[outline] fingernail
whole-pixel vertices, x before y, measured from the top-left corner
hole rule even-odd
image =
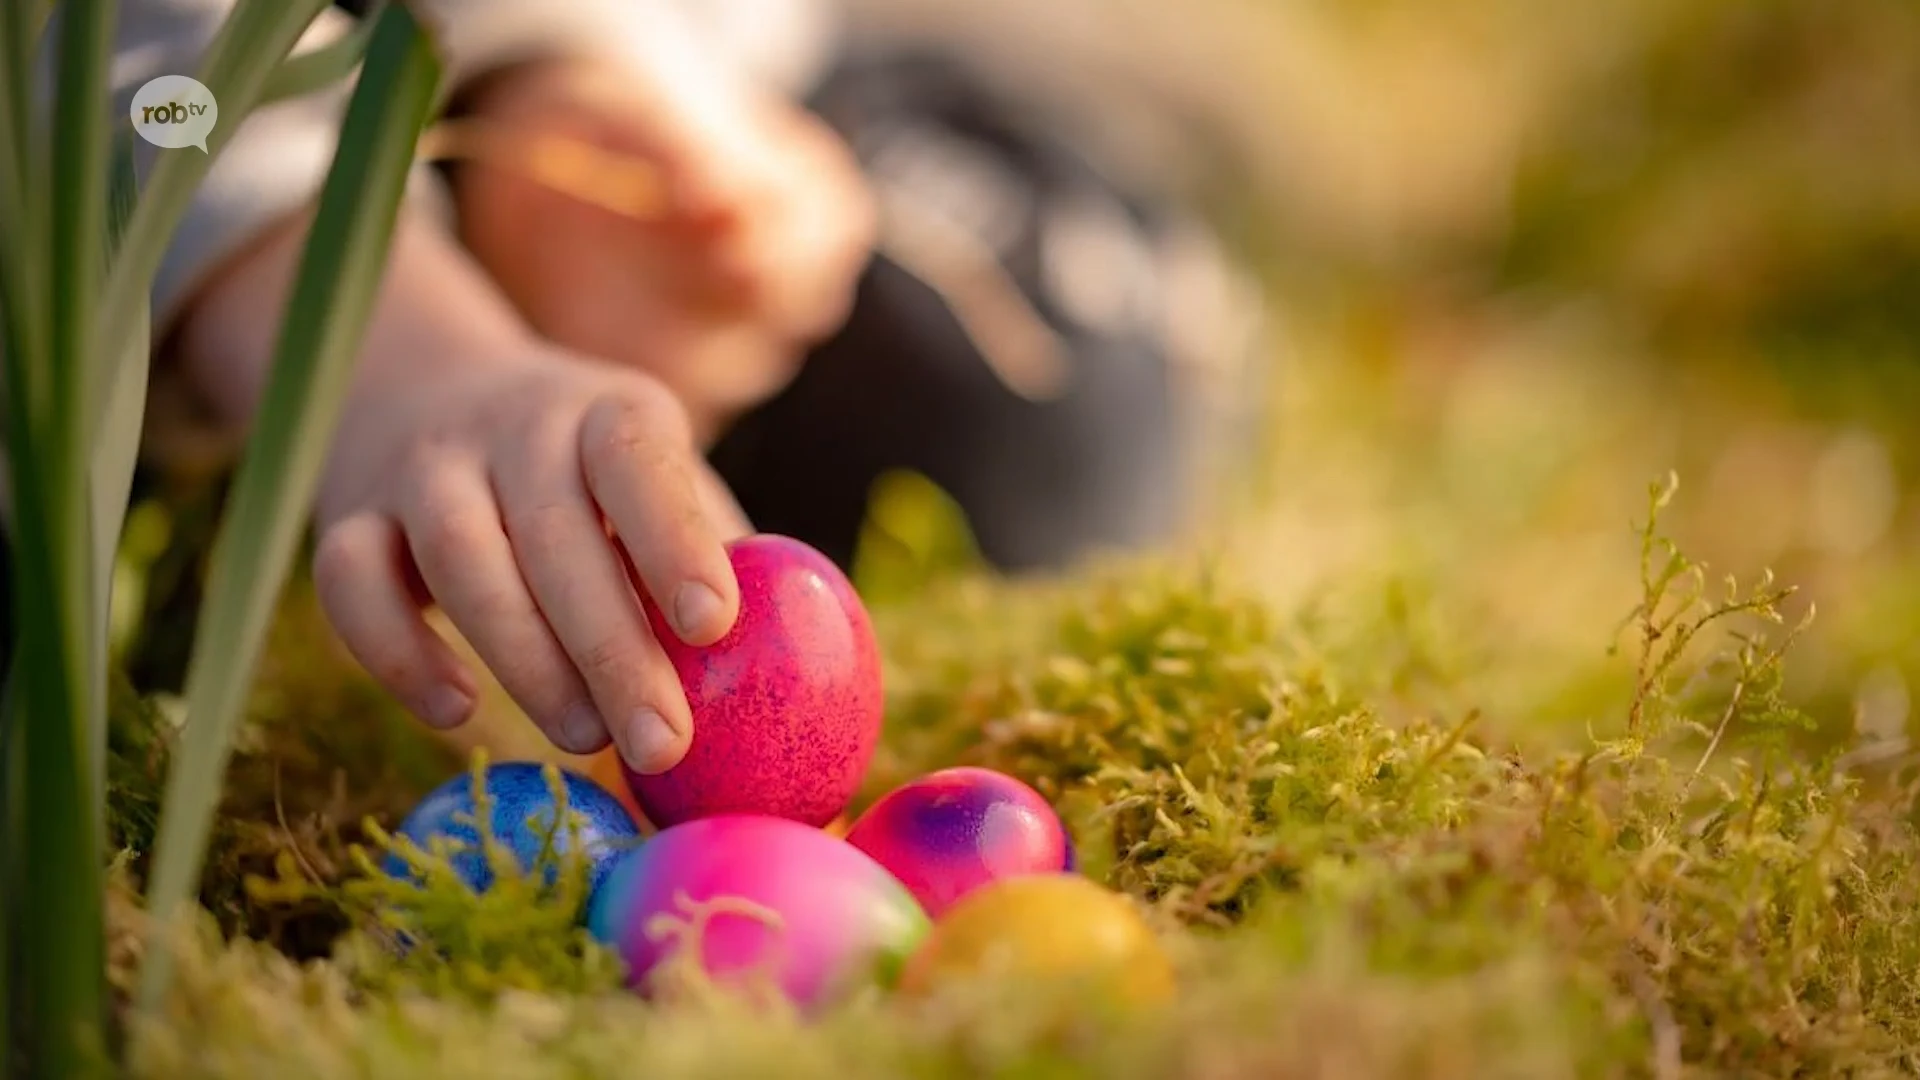
[[[439,729],[447,729],[457,726],[467,718],[474,704],[473,696],[455,686],[442,684],[430,691],[423,703],[424,718],[430,726]]]
[[[612,735],[623,759],[636,773],[655,774],[664,771],[678,762],[668,759],[679,743],[679,735],[658,712],[649,708],[642,708],[625,723],[614,725]]]
[[[715,625],[723,616],[723,601],[713,589],[699,582],[687,582],[680,587],[676,595],[674,610],[675,629],[684,642],[705,641],[716,635],[719,628]]]
[[[576,754],[590,753],[604,745],[606,725],[596,710],[588,704],[582,703],[571,706],[560,718],[559,733],[565,744],[560,748]]]

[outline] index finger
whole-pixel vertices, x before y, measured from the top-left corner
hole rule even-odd
[[[665,390],[651,387],[608,395],[590,407],[581,428],[581,460],[589,490],[608,519],[646,589],[679,639],[695,647],[716,642],[731,629],[739,608],[739,590],[729,557],[697,483],[698,461],[684,413]]]

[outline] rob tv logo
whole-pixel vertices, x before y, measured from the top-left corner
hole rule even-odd
[[[189,77],[177,75],[168,75],[156,78],[141,86],[134,96],[130,108],[130,118],[137,134],[146,141],[158,147],[174,149],[191,146],[207,152],[206,140],[216,126],[218,107],[213,95],[205,85]]]
[[[206,107],[196,103],[171,102],[163,105],[155,106],[150,105],[141,107],[141,120],[142,124],[153,123],[164,124],[169,123],[184,124],[190,116],[197,116],[203,114]]]

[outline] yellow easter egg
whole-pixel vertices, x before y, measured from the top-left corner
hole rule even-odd
[[[1175,995],[1175,972],[1154,933],[1128,899],[1076,874],[1049,874],[1005,878],[968,893],[944,914],[905,967],[900,986],[908,994],[924,993],[947,978],[982,976],[1028,980],[1070,979],[1112,992],[1117,1003],[1135,1007],[1162,1004]]]

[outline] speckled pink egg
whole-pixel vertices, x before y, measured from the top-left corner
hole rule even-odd
[[[850,582],[826,556],[798,540],[764,533],[734,541],[728,548],[741,590],[740,614],[727,636],[709,647],[691,647],[679,641],[654,605],[647,605],[654,631],[675,666],[691,707],[693,728],[690,750],[680,764],[665,773],[649,776],[627,772],[629,783],[648,820],[661,827],[720,814],[766,814],[822,827],[845,809],[864,776],[879,738],[883,709],[880,657],[868,615]]]
[[[1068,837],[1056,813],[1038,792],[1016,778],[984,768],[958,767],[939,771],[904,784],[879,799],[855,822],[846,840],[892,872],[910,891],[932,918],[938,919],[954,902],[981,886],[1007,877],[1067,871],[1073,861]]]
[[[763,979],[804,1009],[829,1004],[857,985],[890,982],[930,929],[928,918],[902,884],[867,855],[820,830],[787,819],[753,815],[723,815],[689,822],[664,830],[648,842],[619,856],[592,900],[587,926],[596,938],[612,947],[627,962],[630,984],[644,993],[658,989],[657,977],[669,961],[679,961],[716,982],[734,985]]]

